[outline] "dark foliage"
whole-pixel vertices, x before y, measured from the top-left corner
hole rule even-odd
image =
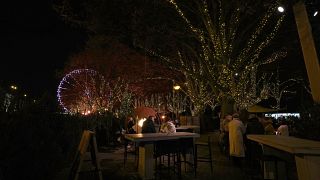
[[[101,145],[107,145],[114,137],[114,131],[109,129],[118,129],[112,127],[117,123],[112,123],[114,120],[112,114],[87,116],[73,116],[54,112],[56,107],[48,97],[44,97],[41,101],[33,104],[20,111],[11,113],[0,112],[0,140],[1,144],[0,149],[0,179],[9,180],[21,179],[44,180],[54,179],[61,170],[70,167],[77,149],[84,129],[95,129],[104,126],[106,131],[104,138],[97,134],[97,139],[108,139]]]
[[[304,107],[301,111],[301,118],[297,121],[295,123],[296,133],[297,131],[296,136],[299,137],[314,140],[320,141],[320,130],[319,132],[320,126],[320,104],[314,104],[316,105],[311,105]]]

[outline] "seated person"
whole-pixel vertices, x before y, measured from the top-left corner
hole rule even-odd
[[[275,135],[275,131],[276,132],[273,126],[273,123],[271,119],[269,118],[265,118],[265,121],[264,119],[263,124],[266,136],[267,135]]]
[[[285,120],[283,120],[282,119],[281,124],[278,128],[277,131],[277,135],[288,136],[289,136],[289,131],[288,126]]]
[[[176,133],[176,128],[173,122],[170,117],[166,117],[165,120],[165,122],[161,125],[160,130],[161,133]]]
[[[149,116],[143,123],[141,133],[156,133],[155,127],[154,124],[154,116]]]

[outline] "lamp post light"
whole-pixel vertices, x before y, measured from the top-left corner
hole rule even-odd
[[[174,121],[177,123],[176,121],[180,121],[178,120],[179,118],[179,111],[178,109],[179,107],[178,108],[179,104],[178,106],[179,101],[178,103],[178,98],[175,94],[175,91],[179,91],[181,89],[180,85],[174,84],[173,85],[173,109],[175,117]]]
[[[179,90],[181,87],[178,85],[174,85],[173,88],[175,90]]]
[[[10,88],[14,90],[17,90],[19,88],[17,86],[13,85],[11,85]]]
[[[284,7],[280,6],[277,8],[280,13],[283,13],[285,11]]]

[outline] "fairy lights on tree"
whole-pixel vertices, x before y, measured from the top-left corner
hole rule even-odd
[[[134,46],[148,44],[148,48],[158,52],[163,55],[161,59],[172,69],[184,74],[186,83],[181,82],[183,89],[193,102],[193,104],[199,104],[197,109],[202,109],[205,105],[209,105],[227,98],[235,101],[239,108],[243,109],[260,101],[268,96],[268,90],[265,85],[268,79],[266,74],[260,72],[261,65],[267,64],[285,56],[287,52],[268,49],[269,44],[274,38],[284,18],[283,14],[277,12],[277,1],[247,0],[195,0],[191,1],[169,0],[164,5],[162,1],[145,2],[125,1],[86,2],[80,5],[69,0],[61,0],[57,10],[67,21],[82,25],[92,32],[99,35],[111,35],[115,32],[125,33],[130,32],[124,36],[133,41]],[[110,15],[104,12],[113,5],[121,5],[119,10],[110,12],[118,14],[117,18],[110,20]],[[156,16],[143,13],[155,10],[166,12]],[[166,19],[165,25],[160,28],[152,18],[156,18],[161,22]],[[145,73],[143,78],[165,76],[165,75],[150,75]],[[149,99],[147,103],[155,102],[158,98]],[[145,91],[143,87],[136,86],[138,91]],[[134,15],[132,19],[128,18],[128,12]],[[104,46],[108,45],[107,40],[102,40]],[[153,35],[158,32],[165,37]],[[97,57],[103,62],[105,56]],[[184,56],[181,61],[178,51]],[[144,98],[153,96],[148,93]],[[135,61],[126,61],[126,65],[130,63]],[[188,30],[185,32],[184,24]],[[173,8],[167,8],[167,4]],[[179,35],[184,37],[175,38]],[[116,27],[116,31],[111,29]]]
[[[264,64],[273,62],[287,54],[282,51],[271,53],[271,57],[265,58],[264,50],[274,38],[283,20],[284,16],[276,13],[277,3],[269,4],[267,8],[263,6],[259,6],[260,1],[250,4],[243,1],[222,1],[216,0],[208,1],[195,1],[196,12],[189,12],[179,5],[180,1],[172,0],[168,0],[186,24],[190,31],[194,36],[200,47],[197,57],[198,70],[196,76],[187,69],[185,71],[190,76],[195,78],[195,82],[208,81],[211,89],[219,99],[227,97],[233,99],[239,108],[243,109],[257,103],[267,95],[265,83],[265,75],[258,75],[259,66]],[[190,13],[197,14],[197,18],[190,16]],[[201,20],[200,24],[194,19]],[[258,9],[252,9],[253,7]]]

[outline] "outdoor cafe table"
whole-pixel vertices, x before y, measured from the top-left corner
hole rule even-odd
[[[248,139],[262,144],[291,154],[294,155],[299,180],[311,180],[320,179],[320,141],[315,141],[304,139],[287,136],[271,135],[247,135]]]
[[[183,132],[177,132],[175,133],[170,134],[164,133],[159,133],[129,134],[125,134],[125,139],[135,142],[151,142],[152,143],[147,143],[143,146],[139,146],[139,162],[138,169],[140,176],[144,179],[154,179],[154,170],[153,153],[154,149],[153,142],[157,141],[168,140],[172,140],[186,138],[195,138],[200,137],[200,134],[195,133]]]

